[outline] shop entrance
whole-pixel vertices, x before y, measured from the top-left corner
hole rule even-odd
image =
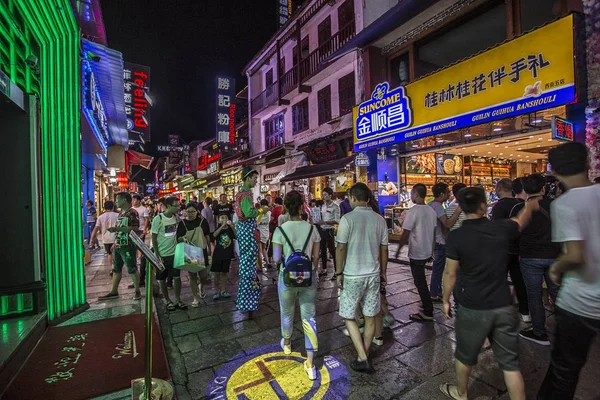
[[[564,142],[564,139],[556,138],[551,129],[553,117],[564,117],[564,106],[542,112],[473,127],[468,129],[435,136],[406,143],[406,152],[400,165],[402,183],[406,185],[408,192],[416,182],[426,184],[430,195],[433,184],[440,182],[446,183],[450,186],[461,181],[469,186],[480,186],[493,196],[495,183],[502,178],[512,179],[536,173],[548,173],[547,153],[550,149]]]

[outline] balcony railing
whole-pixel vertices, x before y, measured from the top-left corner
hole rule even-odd
[[[300,17],[299,22],[301,26],[305,25],[318,11],[326,5],[326,4],[331,2],[331,0],[318,0],[314,5],[310,7],[306,13]]]
[[[251,110],[252,114],[255,114],[267,107],[271,105],[277,101],[279,97],[279,87],[278,82],[275,82],[269,86],[261,93],[257,97],[252,100],[251,105]]]
[[[304,82],[320,71],[323,67],[320,63],[325,59],[337,51],[353,37],[355,36],[355,21],[353,20],[343,27],[328,40],[300,61],[300,83]],[[297,65],[281,76],[280,80],[281,84],[281,96],[285,96],[298,86]]]

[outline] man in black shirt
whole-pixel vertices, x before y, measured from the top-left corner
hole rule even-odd
[[[508,256],[507,247],[529,221],[533,210],[537,208],[537,200],[530,201],[519,216],[512,219],[490,221],[486,218],[487,204],[485,191],[481,188],[471,187],[462,190],[459,194],[459,205],[468,217],[461,227],[449,233],[446,249],[447,262],[443,279],[443,313],[448,320],[451,316],[450,298],[459,273],[461,282],[455,326],[457,344],[455,354],[458,385],[444,384],[439,389],[447,396],[454,399],[466,399],[469,376],[472,368],[477,362],[478,355],[486,337],[491,341],[494,354],[504,373],[505,382],[511,399],[525,399],[524,381],[519,370],[518,351],[518,334],[519,322],[512,304],[512,298],[506,277],[506,268]]]
[[[543,281],[545,281],[551,298],[555,302],[559,287],[550,278],[549,271],[551,266],[560,254],[560,244],[552,242],[551,231],[550,205],[553,200],[545,196],[545,178],[538,173],[522,178],[523,188],[529,199],[539,199],[540,210],[533,215],[531,223],[522,231],[519,241],[519,251],[521,272],[525,283],[533,328],[519,332],[521,337],[542,345],[550,346],[545,326],[546,316],[542,298],[543,292]],[[511,217],[516,215],[523,209],[523,204],[516,204],[511,212]]]
[[[213,207],[214,217],[216,221],[220,215],[227,215],[228,220],[232,220],[232,218],[234,211],[232,204],[227,202],[227,195],[221,193],[219,203],[213,202]]]
[[[529,311],[526,287],[520,270],[519,253],[519,241],[516,239],[508,244],[508,259],[507,270],[510,274],[512,282],[514,286],[519,304],[519,311],[524,322],[531,322]],[[499,180],[495,189],[499,199],[492,209],[492,220],[496,220],[509,219],[513,208],[517,205],[523,203],[522,199],[513,197],[513,182],[507,178]]]

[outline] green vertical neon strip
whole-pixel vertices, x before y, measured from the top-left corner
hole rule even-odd
[[[16,297],[16,311],[18,312],[22,312],[24,309],[24,294],[17,294]]]
[[[9,309],[9,305],[8,296],[2,296],[1,299],[1,315],[5,315],[8,313]]]
[[[82,246],[82,228],[79,216],[81,184],[79,176],[81,157],[79,134],[79,83],[80,79],[79,62],[79,33],[69,0],[16,0],[17,6],[25,17],[31,39],[35,38],[41,48],[40,61],[42,72],[40,81],[41,131],[42,212],[44,240],[42,244],[46,270],[48,317],[53,320],[83,304],[85,300],[85,284]]]

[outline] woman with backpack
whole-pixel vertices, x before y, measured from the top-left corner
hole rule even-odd
[[[283,261],[279,273],[278,290],[281,314],[282,334],[281,346],[285,354],[291,354],[291,338],[293,330],[295,299],[299,298],[302,323],[305,337],[305,346],[307,353],[307,359],[303,366],[310,380],[315,380],[317,376],[315,367],[313,362],[314,354],[318,349],[317,333],[315,317],[315,305],[318,282],[318,276],[316,272],[320,251],[320,236],[316,228],[307,221],[303,221],[301,215],[304,210],[304,197],[297,191],[290,191],[285,198],[285,206],[289,214],[289,220],[276,229],[272,238],[274,262],[278,264]]]

